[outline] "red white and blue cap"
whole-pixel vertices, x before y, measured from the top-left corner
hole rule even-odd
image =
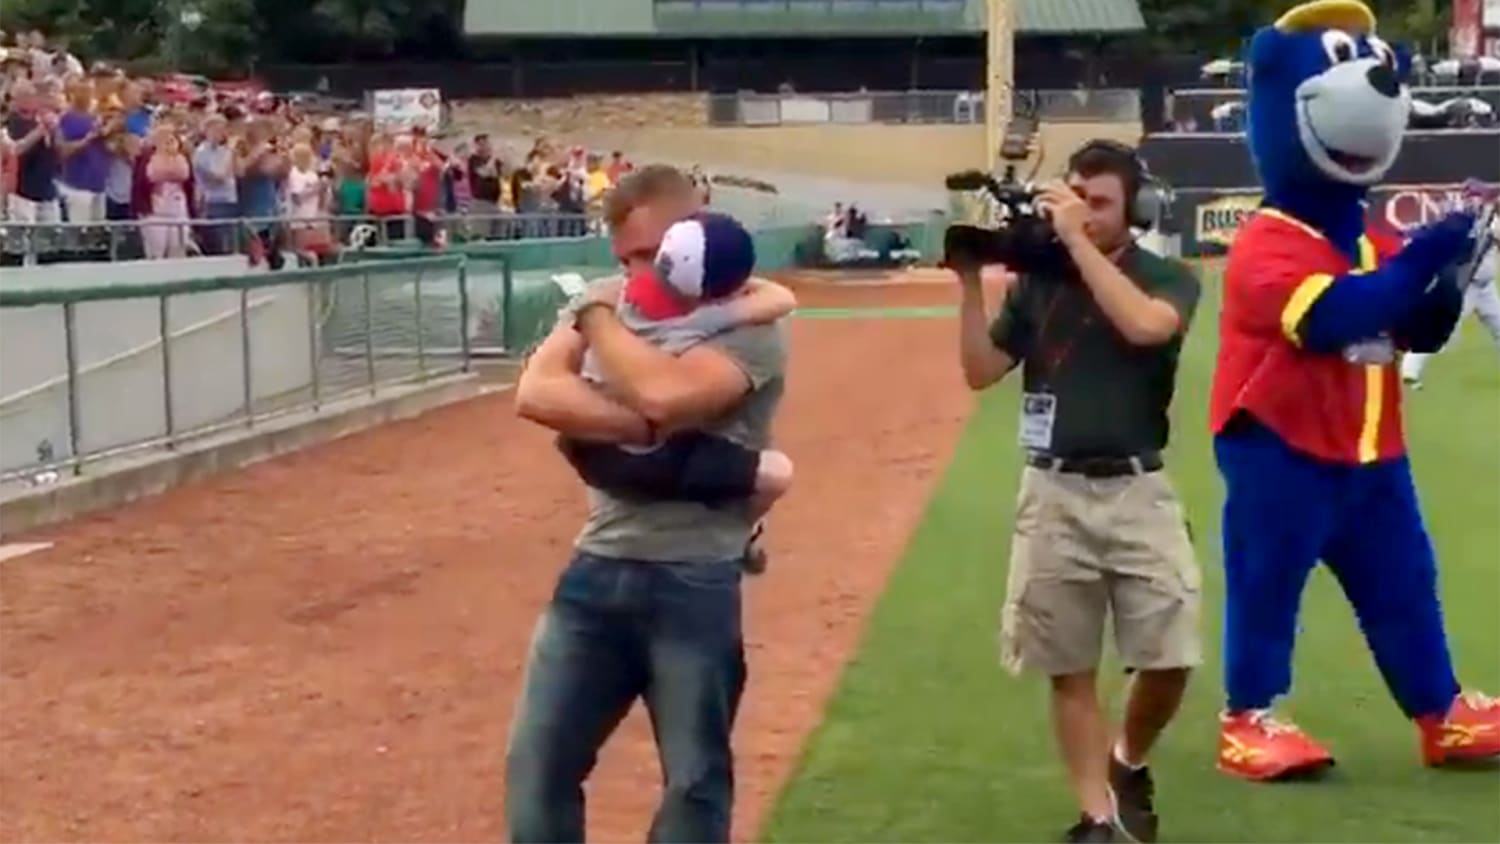
[[[753,239],[747,230],[734,218],[718,213],[700,213],[674,224],[664,235],[656,257],[655,268],[658,279],[678,295],[690,301],[718,299],[736,293],[752,275],[756,259]]]

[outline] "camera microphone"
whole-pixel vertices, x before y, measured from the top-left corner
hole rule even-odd
[[[952,174],[946,177],[945,183],[948,190],[955,191],[973,191],[987,189],[992,181],[991,176],[983,171],[975,170],[968,170]]]

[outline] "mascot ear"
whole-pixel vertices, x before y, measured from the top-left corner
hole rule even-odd
[[[1254,35],[1246,52],[1245,65],[1248,73],[1252,76],[1265,76],[1280,64],[1279,58],[1288,40],[1284,34],[1272,27],[1263,27]]]
[[[1399,43],[1391,45],[1396,57],[1396,72],[1399,79],[1404,80],[1410,79],[1413,68],[1413,56],[1411,50],[1404,44]]]

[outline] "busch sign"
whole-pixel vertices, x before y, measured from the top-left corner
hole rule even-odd
[[[1389,189],[1377,196],[1372,204],[1384,222],[1398,231],[1403,232],[1434,222],[1447,214],[1449,210],[1462,204],[1464,198],[1461,185],[1431,185]]]
[[[1226,247],[1232,243],[1241,225],[1258,207],[1261,201],[1261,194],[1229,194],[1199,205],[1196,210],[1196,238],[1199,243],[1210,243]]]

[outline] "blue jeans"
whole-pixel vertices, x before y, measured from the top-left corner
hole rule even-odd
[[[560,577],[552,600],[537,625],[530,650],[521,700],[513,723],[507,757],[506,815],[511,843],[584,841],[584,782],[595,765],[599,749],[639,696],[643,698],[654,730],[665,777],[664,795],[647,837],[650,842],[728,842],[734,788],[731,731],[746,678],[741,623],[741,560],[686,565],[613,559],[578,553]]]
[[[238,244],[237,225],[232,222],[200,226],[200,234],[204,253],[208,255],[228,255],[236,252]],[[237,202],[225,201],[206,201],[204,205],[204,217],[210,220],[233,220],[239,216],[239,207]]]

